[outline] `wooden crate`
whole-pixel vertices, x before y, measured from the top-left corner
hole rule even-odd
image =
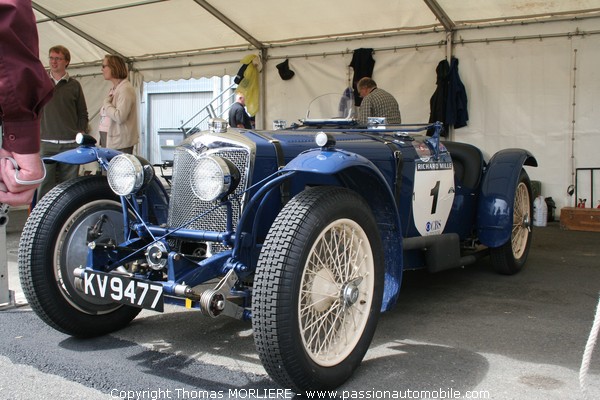
[[[596,208],[588,208],[562,207],[560,215],[560,225],[562,229],[569,230],[600,232],[600,209]]]

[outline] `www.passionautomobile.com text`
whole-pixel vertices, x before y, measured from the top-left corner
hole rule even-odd
[[[298,394],[288,389],[239,389],[217,390],[198,390],[182,389],[130,390],[113,389],[110,393],[111,398],[116,399],[132,400],[193,399],[199,400],[210,399],[246,399],[250,400],[267,399],[290,399]],[[450,388],[440,389],[434,390],[381,390],[373,389],[367,390],[309,391],[303,392],[302,396],[311,399],[340,399],[344,400],[363,399],[487,399],[491,398],[489,391],[462,391]]]

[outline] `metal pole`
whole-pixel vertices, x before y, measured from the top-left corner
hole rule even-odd
[[[13,292],[9,290],[8,279],[7,249],[6,244],[6,226],[8,222],[8,205],[0,202],[0,309],[13,306],[14,304],[14,296]]]
[[[449,64],[450,65],[451,65],[453,54],[453,42],[454,32],[455,31],[451,30],[446,32],[446,58]],[[448,131],[449,129],[448,135],[447,137],[449,141],[454,141],[454,126],[448,126]]]
[[[8,270],[7,257],[6,234],[6,226],[8,222],[8,205],[0,202],[0,309],[11,306],[14,302],[14,297],[8,286]],[[2,144],[3,130],[0,124],[0,147]]]

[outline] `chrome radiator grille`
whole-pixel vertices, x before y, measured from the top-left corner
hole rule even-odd
[[[214,208],[219,202],[207,202],[199,200],[193,193],[190,182],[190,177],[197,158],[203,153],[188,148],[178,147],[175,151],[172,183],[168,222],[170,227],[179,227],[183,225],[189,229],[194,229],[214,231],[226,231],[226,207],[220,207],[197,219],[194,219]],[[234,229],[239,219],[242,211],[244,197],[235,197],[245,190],[247,181],[250,162],[249,152],[246,148],[234,147],[230,148],[223,148],[216,151],[210,151],[210,155],[217,156],[230,160],[238,169],[241,175],[240,183],[234,193],[230,196],[233,212],[232,219]],[[212,242],[208,247],[211,252],[215,253],[224,250],[225,246]]]

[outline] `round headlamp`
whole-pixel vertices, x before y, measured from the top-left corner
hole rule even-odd
[[[239,171],[231,161],[220,157],[212,156],[208,156],[199,158],[192,172],[190,179],[193,193],[201,200],[210,202],[216,200],[221,199],[231,193],[235,190],[240,180],[240,175]]]
[[[153,171],[150,165],[146,166],[136,156],[129,154],[120,154],[112,159],[108,165],[107,176],[109,185],[114,192],[120,196],[125,196],[138,191],[152,178]]]
[[[336,145],[336,141],[333,135],[323,132],[319,132],[315,137],[315,141],[317,145],[323,148],[331,148],[335,146]]]

